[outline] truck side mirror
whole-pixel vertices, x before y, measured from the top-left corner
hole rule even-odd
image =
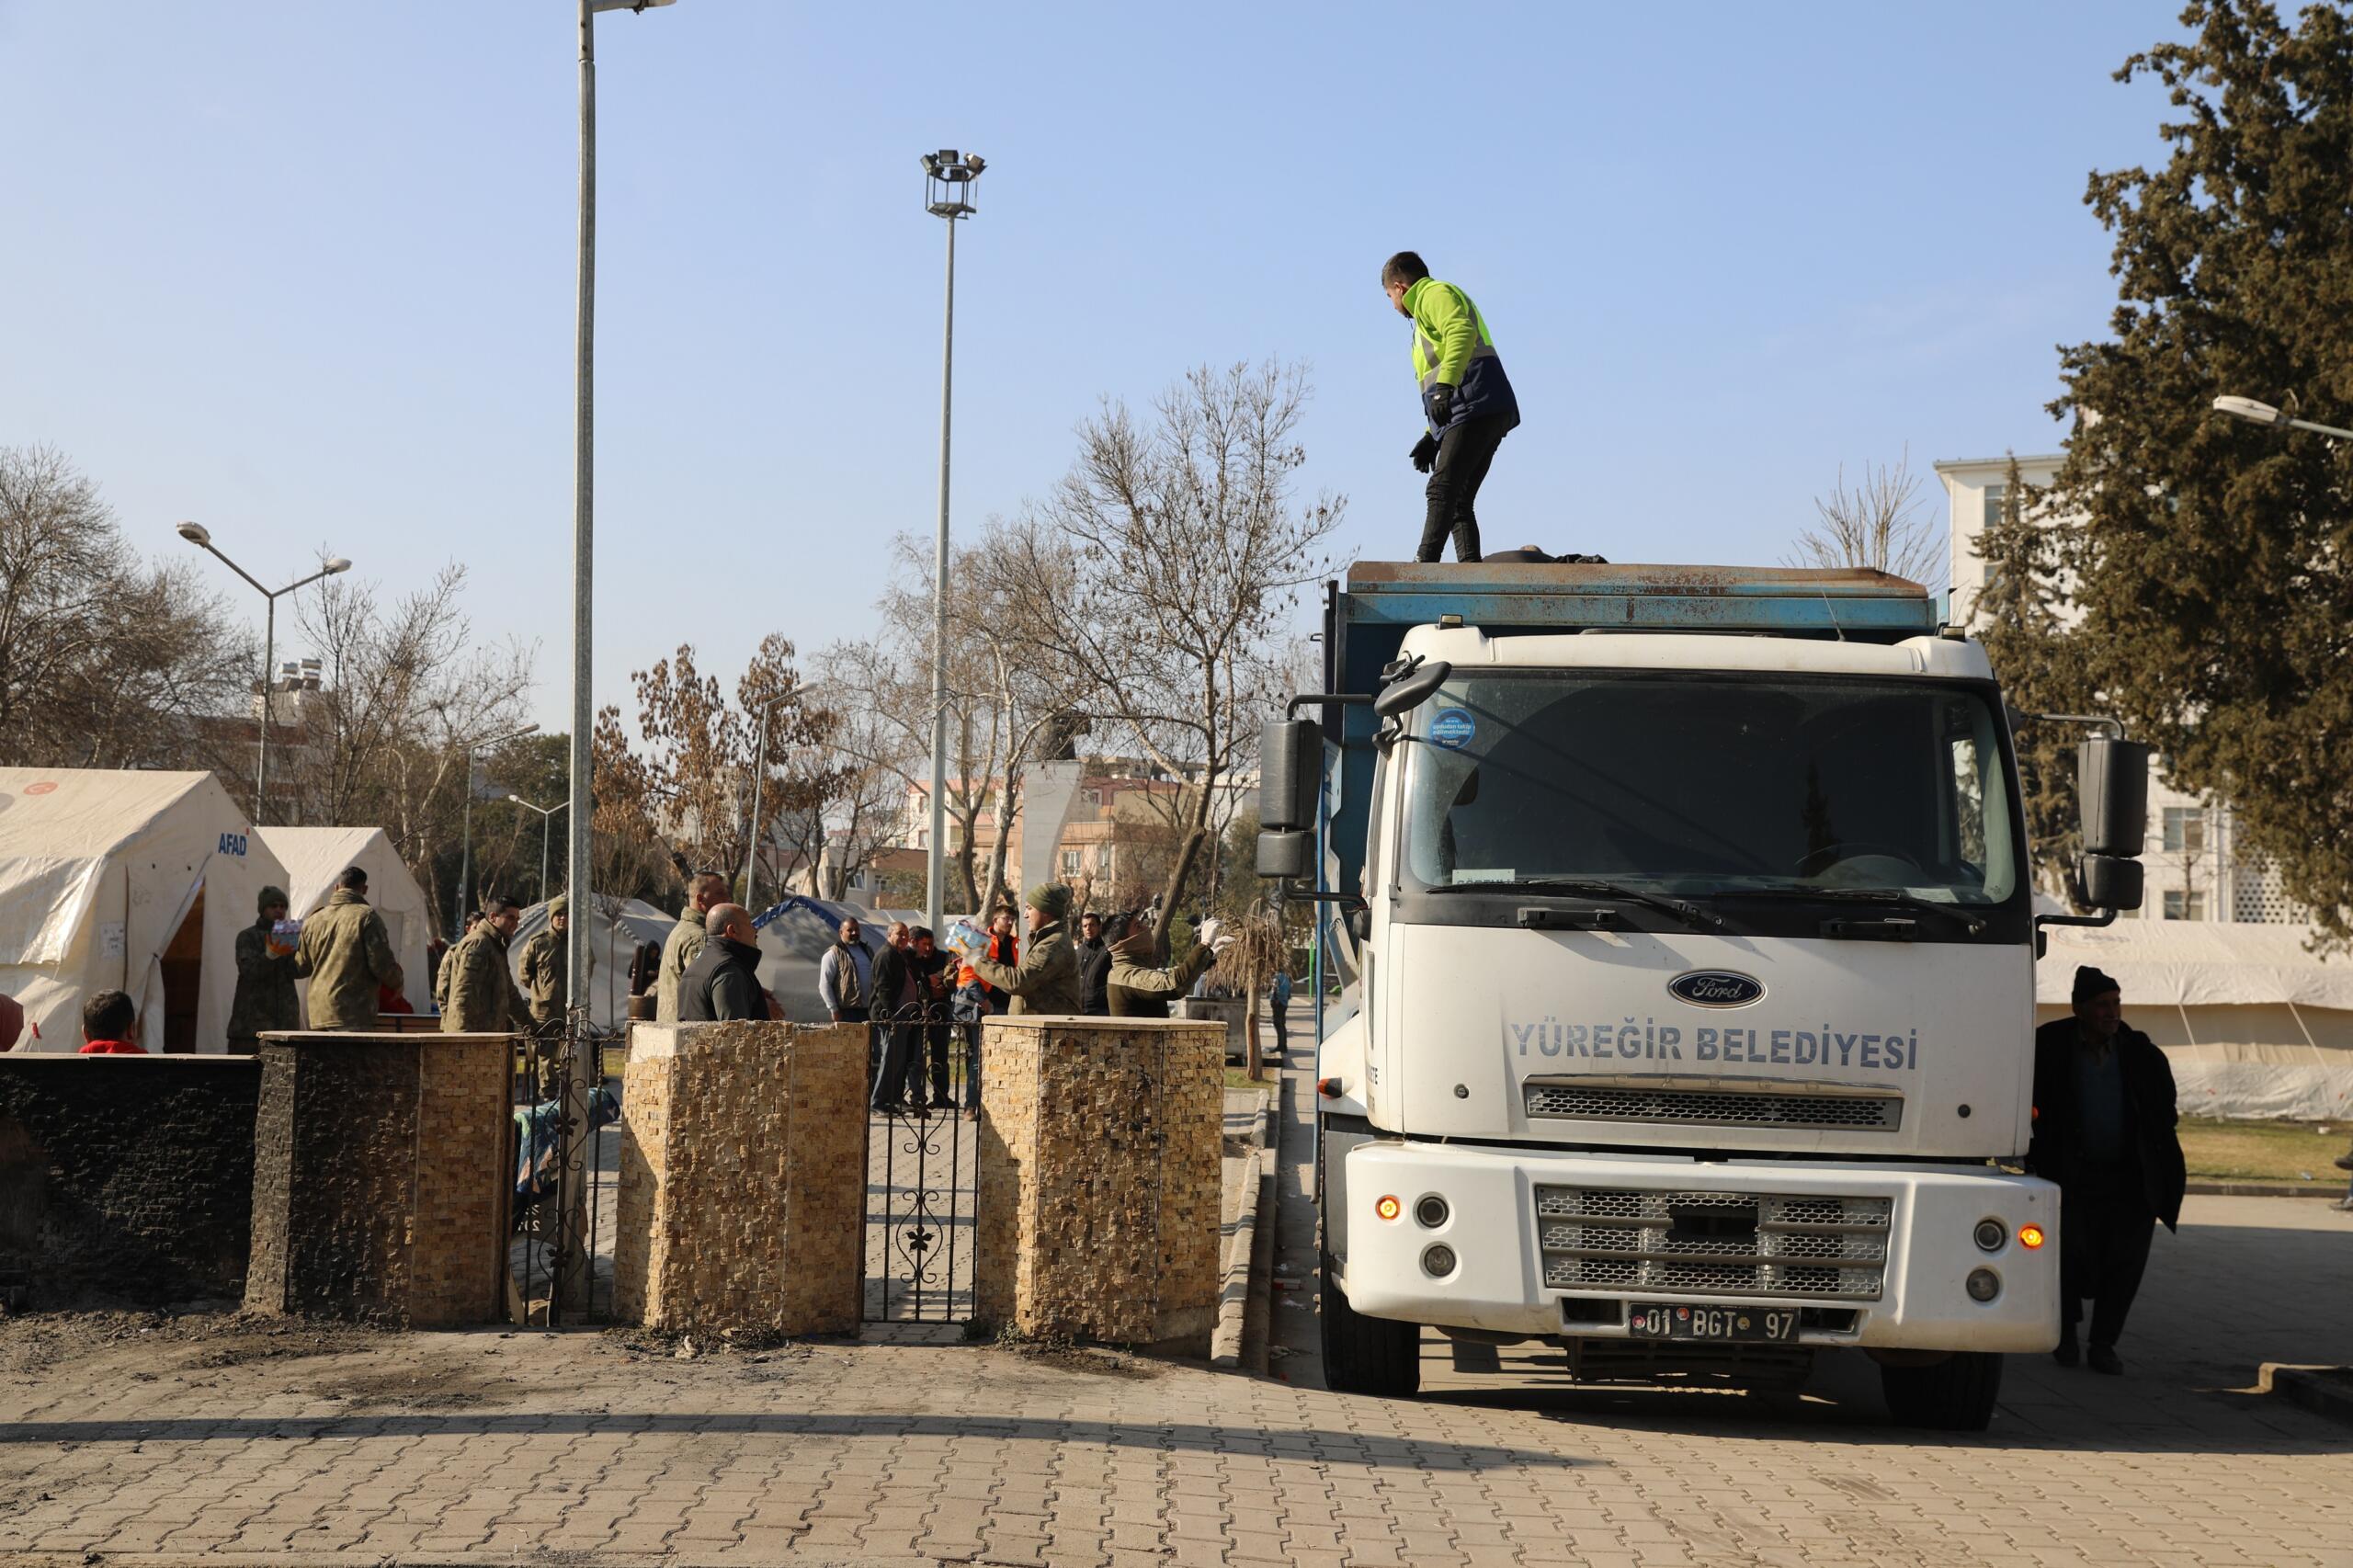
[[[2081,863],[2081,877],[2086,903],[2097,909],[2130,910],[2141,908],[2143,899],[2143,867],[2136,860],[2103,855],[2086,855]]]
[[[1311,879],[1314,872],[1315,834],[1303,830],[1264,830],[1257,835],[1256,873],[1263,878]]]
[[[1411,711],[1437,692],[1451,676],[1451,665],[1447,661],[1425,660],[1381,689],[1374,699],[1373,706],[1377,715],[1385,719]]]
[[[2078,747],[2078,805],[2084,850],[2087,857],[2137,858],[2145,844],[2147,785],[2151,749],[2147,744],[2098,734]]]
[[[1260,752],[1260,822],[1262,829],[1285,831],[1312,830],[1317,825],[1324,759],[1321,726],[1311,720],[1283,720],[1268,722],[1262,731]]]

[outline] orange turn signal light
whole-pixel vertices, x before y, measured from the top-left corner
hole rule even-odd
[[[1324,1097],[1339,1097],[1343,1092],[1342,1080],[1337,1076],[1328,1076],[1318,1079],[1317,1088],[1320,1095]]]
[[[2029,1223],[2021,1226],[2017,1233],[2017,1239],[2023,1247],[2029,1250],[2039,1249],[2043,1245],[2046,1238],[2045,1233],[2041,1227]]]
[[[1402,1202],[1394,1196],[1382,1196],[1375,1205],[1377,1217],[1386,1221],[1395,1221],[1402,1214]]]

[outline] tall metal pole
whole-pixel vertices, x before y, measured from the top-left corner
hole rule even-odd
[[[540,867],[539,884],[540,902],[545,903],[548,898],[548,870],[550,840],[551,834],[551,821],[553,812],[543,812],[542,855]]]
[[[274,617],[276,594],[267,593],[265,664],[254,824],[256,828],[265,824],[267,769],[275,679],[274,654]]]
[[[568,885],[578,909],[566,932],[567,995],[576,1018],[589,997],[592,793],[593,420],[593,341],[595,290],[596,144],[594,28],[591,0],[579,0],[579,137],[576,294],[573,681],[568,792]],[[558,1203],[571,1242],[563,1250],[556,1299],[563,1308],[585,1307],[591,1278],[585,1230],[586,1136],[562,1140]],[[564,1117],[586,1131],[586,1097],[601,1077],[598,1048],[592,1028],[574,1028],[572,1085],[580,1103],[564,1107]]]
[[[471,802],[473,796],[473,745],[469,742],[463,753],[461,829],[461,869],[456,890],[456,905],[451,929],[453,933],[463,933],[464,917],[470,896],[471,867]]]
[[[762,790],[765,774],[765,754],[769,712],[774,709],[772,703],[760,711],[760,732],[756,750],[755,786],[747,839],[747,851],[745,873],[745,906],[756,913],[756,890],[757,854],[761,826]]]
[[[943,930],[944,923],[947,729],[947,579],[949,557],[950,443],[952,414],[952,360],[956,216],[946,216],[948,233],[940,450],[939,512],[935,557],[935,596],[929,824],[926,870],[926,923],[936,933]]]

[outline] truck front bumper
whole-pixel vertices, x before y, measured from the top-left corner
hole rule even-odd
[[[1357,1312],[1429,1325],[1527,1335],[1628,1337],[1622,1302],[1805,1308],[1800,1343],[1897,1349],[2031,1352],[2051,1349],[2058,1339],[2059,1192],[2053,1184],[1983,1166],[1927,1166],[1613,1155],[1381,1140],[1349,1148],[1341,1192],[1347,1208],[1341,1280]],[[1999,1245],[1982,1245],[1980,1224],[1999,1226]],[[2043,1244],[2030,1249],[2019,1239],[2028,1227],[2040,1228]],[[1591,1225],[1578,1216],[1636,1216]]]

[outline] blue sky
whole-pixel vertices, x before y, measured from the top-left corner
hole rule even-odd
[[[942,223],[921,211],[920,151],[949,144],[987,156],[979,217],[960,234],[955,512],[971,525],[1044,491],[1071,460],[1074,426],[1107,393],[1142,403],[1190,365],[1279,355],[1313,364],[1306,484],[1348,495],[1345,547],[1374,559],[1411,553],[1422,502],[1404,454],[1419,431],[1403,327],[1377,291],[1379,260],[1407,244],[1474,295],[1495,331],[1526,413],[1481,498],[1485,540],[1665,562],[1775,562],[1841,464],[2054,449],[2055,344],[2100,335],[2112,304],[2106,239],[2080,201],[2088,170],[2156,160],[2160,95],[2109,80],[2124,56],[2176,31],[2174,5],[807,6],[771,0],[687,0],[600,21],[597,699],[628,702],[627,675],[686,640],[729,671],[772,629],[809,649],[867,631],[892,532],[930,528],[936,498]],[[541,720],[567,717],[575,74],[569,0],[0,1],[0,136],[9,150],[8,242],[0,247],[0,444],[53,443],[98,481],[134,539],[165,551],[184,516],[265,578],[295,576],[324,545],[394,593],[462,561],[478,628],[538,641]]]

